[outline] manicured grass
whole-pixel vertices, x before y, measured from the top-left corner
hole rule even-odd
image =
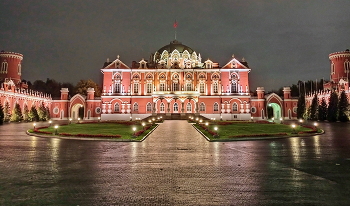
[[[106,123],[100,122],[102,123],[95,123],[73,124],[63,125],[58,127],[57,131],[60,135],[65,136],[62,134],[67,134],[76,135],[81,134],[82,138],[86,133],[86,136],[92,135],[101,136],[101,138],[131,139],[138,140],[142,139],[146,135],[156,126],[147,125],[145,126],[152,126],[140,135],[136,137],[132,137],[134,132],[133,130],[134,126],[136,128],[136,132],[140,131],[144,127],[138,123],[134,123],[134,125],[130,125],[117,123]],[[39,132],[47,132],[52,134],[37,133],[39,134],[52,135],[55,133],[55,129],[53,125],[51,127],[39,129]],[[107,137],[110,135],[119,135],[122,137]],[[33,132],[33,130],[29,130],[29,132]]]
[[[205,135],[209,138],[213,140],[221,139],[220,140],[239,138],[244,137],[270,136],[284,136],[297,135],[295,133],[312,131],[312,129],[296,125],[295,129],[292,128],[291,125],[279,124],[253,123],[249,122],[245,123],[239,122],[221,122],[223,123],[227,123],[227,125],[220,125],[220,122],[211,122],[207,130],[197,124],[194,125]],[[212,133],[208,132],[210,131],[215,132],[214,127],[217,127],[217,132],[219,136],[214,138]],[[204,123],[201,125],[205,127]]]

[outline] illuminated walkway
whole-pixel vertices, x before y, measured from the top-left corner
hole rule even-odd
[[[165,121],[143,142],[113,142],[85,141],[39,138],[25,135],[24,131],[31,127],[30,123],[0,125],[0,205],[147,205],[348,205],[350,188],[350,139],[344,139],[344,133],[350,133],[350,128],[345,124],[320,124],[326,131],[325,135],[313,137],[241,142],[207,142],[187,121]]]

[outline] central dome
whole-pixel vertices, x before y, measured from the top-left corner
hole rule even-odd
[[[163,54],[161,53],[165,50],[169,53],[173,52],[175,50],[180,51],[178,52],[182,53],[186,50],[191,54],[195,51],[191,48],[185,45],[184,45],[180,42],[176,40],[171,41],[169,45],[164,46],[157,51],[158,53]]]

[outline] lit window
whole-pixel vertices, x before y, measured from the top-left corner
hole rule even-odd
[[[200,110],[201,112],[205,111],[205,104],[202,102],[200,105]]]
[[[139,111],[138,110],[138,103],[134,103],[133,110],[135,112]]]
[[[200,83],[200,93],[204,93],[204,83]]]
[[[139,91],[139,84],[138,83],[134,83],[134,93],[138,93]]]
[[[173,108],[174,112],[178,112],[178,104],[176,103],[174,103],[174,107]]]
[[[160,83],[160,91],[165,91],[165,84],[164,83]]]
[[[191,103],[188,103],[187,106],[187,112],[191,112],[192,111],[192,107]]]
[[[116,83],[115,87],[115,91],[116,93],[120,93],[120,83]]]
[[[186,87],[187,91],[191,91],[192,89],[192,84],[191,83],[187,83]]]
[[[214,103],[214,108],[213,106],[214,110],[215,111],[219,111],[219,108],[218,103]]]
[[[118,103],[117,102],[114,106],[114,112],[120,112],[120,108]]]
[[[151,103],[147,103],[147,104],[146,108],[147,112],[151,112],[152,111],[152,107]]]
[[[238,107],[237,103],[234,103],[232,107],[232,111],[238,111]]]
[[[214,93],[218,93],[218,84],[216,81],[213,85],[213,91]]]
[[[165,111],[165,107],[164,103],[161,103],[160,106],[160,111],[163,112]]]
[[[237,85],[236,81],[233,81],[231,84],[231,93],[237,93]]]
[[[147,85],[147,93],[151,93],[152,91],[152,85],[153,84],[149,83]]]

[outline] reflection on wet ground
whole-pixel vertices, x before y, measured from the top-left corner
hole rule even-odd
[[[326,133],[320,136],[274,140],[231,142],[208,142],[190,125],[185,121],[166,121],[143,142],[109,142],[51,139],[28,136],[23,132],[32,126],[28,123],[0,125],[0,205],[162,205],[294,205],[298,204],[317,205],[349,205],[350,157],[350,129],[349,124],[339,123],[321,123],[320,127],[324,128]]]

